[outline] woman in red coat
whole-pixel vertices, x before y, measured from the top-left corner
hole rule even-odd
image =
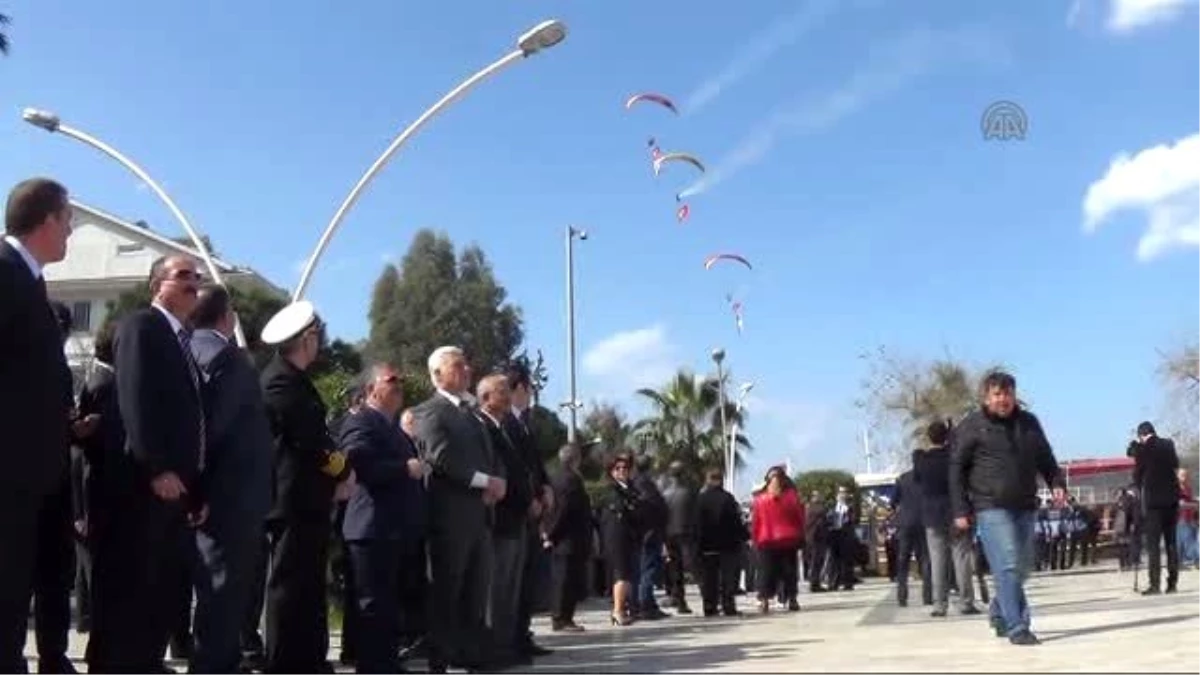
[[[781,584],[788,611],[799,611],[800,607],[797,600],[798,584],[798,552],[804,537],[805,509],[798,496],[794,485],[781,467],[773,467],[767,473],[765,479],[766,487],[754,498],[752,510],[752,533],[754,546],[758,550],[761,563],[759,591],[760,612],[765,613],[769,611],[771,599],[778,595]]]

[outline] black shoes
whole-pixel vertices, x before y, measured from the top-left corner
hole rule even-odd
[[[1021,646],[1032,646],[1041,644],[1041,641],[1031,632],[1027,630],[1023,630],[1008,637],[1011,644]]]

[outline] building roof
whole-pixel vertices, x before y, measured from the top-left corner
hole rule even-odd
[[[148,227],[127,221],[111,213],[73,199],[70,202],[73,207],[100,220],[105,225],[109,226],[120,234],[148,241],[167,249],[202,260],[204,258],[197,249],[156,232]],[[212,260],[214,264],[222,273],[252,275],[282,295],[289,295],[286,291],[273,283],[266,277],[250,267],[234,265],[213,255]]]
[[[1131,471],[1134,467],[1134,459],[1127,457],[1118,457],[1114,458],[1088,459],[1067,460],[1060,463],[1060,468],[1067,476],[1075,478],[1098,474]]]

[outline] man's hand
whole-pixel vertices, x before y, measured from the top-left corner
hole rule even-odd
[[[74,528],[77,534],[82,537],[87,537],[88,531],[88,524],[86,519],[78,519],[74,521]]]
[[[81,419],[75,420],[72,424],[72,431],[76,438],[86,438],[91,436],[96,430],[101,419],[99,414],[93,413]]]
[[[955,527],[960,530],[965,531],[970,529],[970,519],[967,517],[957,517],[954,521]]]
[[[353,494],[356,487],[356,475],[352,469],[346,479],[338,484],[335,489],[334,500],[338,502],[348,501]]]
[[[553,509],[555,501],[553,488],[549,485],[544,485],[542,497],[544,511],[549,511]]]
[[[489,476],[486,488],[484,489],[485,497],[490,496],[493,504],[502,500],[506,494],[506,481],[503,479]]]
[[[543,511],[542,505],[540,501],[535,498],[530,504],[529,511],[529,515],[532,519],[536,519],[540,517]]]
[[[151,481],[151,486],[152,490],[157,497],[163,501],[172,502],[179,500],[183,495],[187,494],[187,490],[175,473],[170,471],[166,471],[154,477]]]
[[[204,504],[198,511],[187,514],[187,520],[189,527],[196,528],[202,525],[206,522],[209,515],[209,508],[207,504]]]
[[[424,471],[421,461],[419,459],[413,458],[406,461],[406,467],[409,477],[415,480],[423,479]]]

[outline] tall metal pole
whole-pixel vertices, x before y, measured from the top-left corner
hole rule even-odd
[[[586,238],[586,233],[571,226],[566,227],[566,285],[567,307],[567,328],[569,399],[566,404],[568,411],[568,443],[574,443],[577,435],[577,400],[575,314],[574,301],[574,259],[573,250],[575,237]]]
[[[718,382],[719,410],[721,425],[721,435],[725,446],[724,450],[726,461],[726,481],[728,485],[727,489],[732,493],[733,487],[732,479],[734,468],[734,459],[732,455],[732,447],[729,442],[729,433],[727,422],[726,402],[724,384],[723,360],[725,356],[724,350],[719,348],[712,351],[712,357],[716,364],[717,368]]]

